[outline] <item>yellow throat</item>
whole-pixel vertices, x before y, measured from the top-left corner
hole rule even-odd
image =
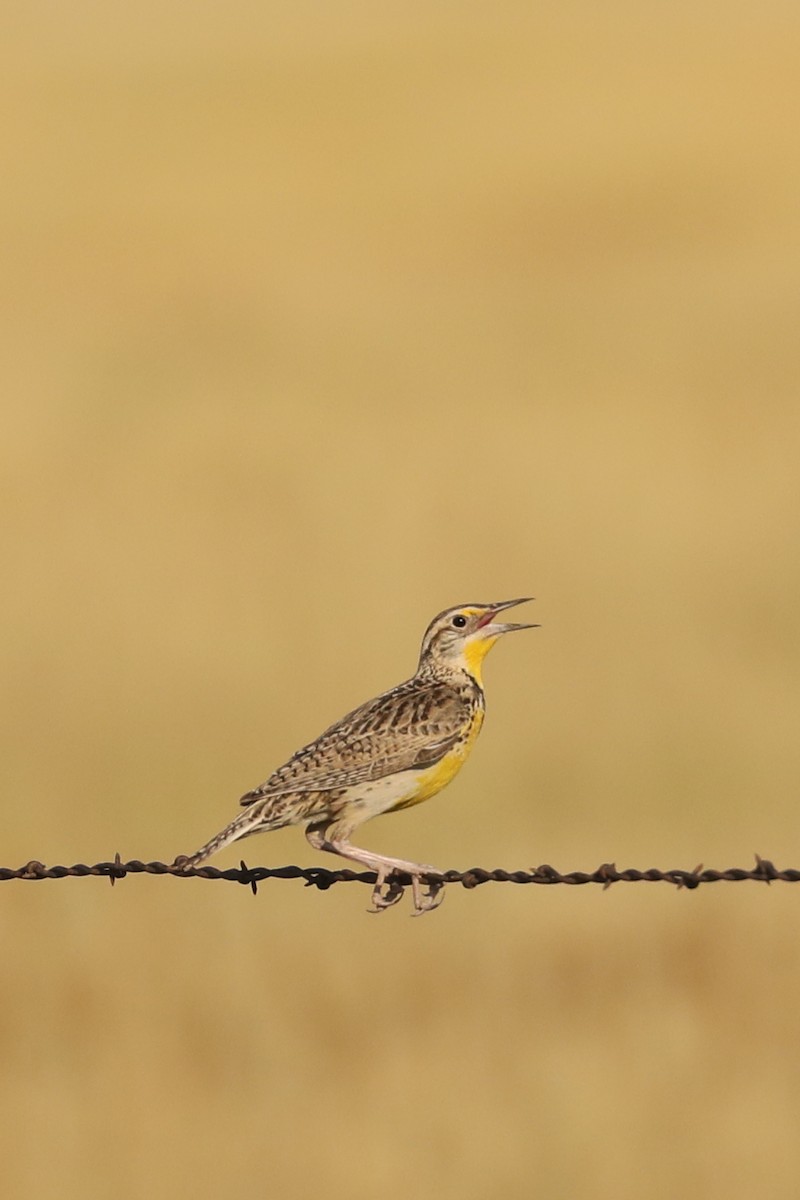
[[[471,675],[478,685],[482,687],[482,663],[488,652],[498,640],[499,636],[487,637],[467,641],[464,647],[463,662],[464,669]]]

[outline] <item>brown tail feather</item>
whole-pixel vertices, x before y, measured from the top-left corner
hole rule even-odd
[[[235,841],[255,833],[278,827],[285,822],[278,821],[274,825],[259,819],[256,814],[251,811],[247,811],[234,819],[222,830],[191,855],[176,857],[175,864],[185,868],[194,867],[200,864],[213,855]]]

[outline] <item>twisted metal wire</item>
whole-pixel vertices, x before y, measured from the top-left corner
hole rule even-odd
[[[185,879],[192,878],[229,881],[249,886],[255,895],[259,883],[271,879],[303,879],[306,885],[325,890],[340,882],[358,882],[373,886],[376,881],[376,872],[339,868],[285,866],[281,867],[248,867],[243,860],[237,868],[220,869],[209,865],[185,868],[180,863],[146,862],[135,860],[123,862],[118,852],[113,861],[69,866],[57,865],[49,867],[35,860],[17,868],[0,868],[0,881],[17,880],[36,881],[88,876],[107,877],[112,885],[129,875],[167,875]],[[604,863],[591,872],[573,871],[562,873],[548,864],[525,870],[511,871],[474,867],[464,871],[451,870],[444,872],[444,882],[472,889],[488,882],[547,885],[563,884],[572,885],[599,884],[605,889],[615,883],[666,882],[680,888],[694,889],[703,884],[725,881],[800,882],[800,869],[779,869],[770,861],[756,855],[754,868],[705,869],[702,864],[690,871],[679,869],[618,869],[614,863]],[[410,879],[398,871],[398,882],[407,886]]]

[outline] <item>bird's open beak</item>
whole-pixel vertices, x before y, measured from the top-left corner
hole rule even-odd
[[[511,631],[540,627],[535,624],[509,623],[495,622],[495,617],[500,613],[511,608],[530,601],[533,597],[527,597],[499,603],[487,607],[485,614],[481,617],[476,630],[481,638],[497,637]]]

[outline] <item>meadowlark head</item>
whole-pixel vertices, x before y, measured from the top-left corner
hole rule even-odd
[[[423,637],[419,666],[420,670],[441,668],[467,671],[480,685],[482,664],[487,653],[502,635],[512,631],[538,627],[531,624],[507,623],[494,620],[499,614],[533,598],[523,598],[492,604],[466,604],[444,610],[431,621]]]

